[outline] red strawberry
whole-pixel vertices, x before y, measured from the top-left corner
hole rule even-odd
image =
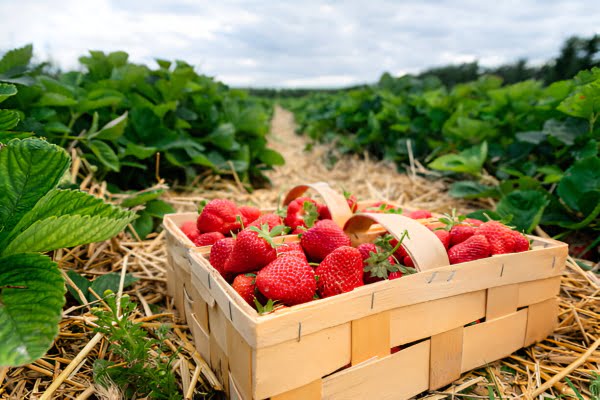
[[[276,250],[278,257],[284,255],[292,255],[297,256],[306,260],[306,256],[299,242],[294,242],[290,243],[285,243],[280,245],[276,247]]]
[[[197,239],[200,233],[199,232],[196,223],[196,221],[188,221],[183,224],[182,224],[180,228],[183,233],[193,242]]]
[[[222,233],[218,232],[211,232],[209,233],[205,233],[201,234],[194,240],[194,244],[198,247],[212,245],[217,242],[217,241],[225,238],[225,237]]]
[[[397,279],[403,276],[403,273],[400,271],[396,271],[388,274],[388,279],[390,280]]]
[[[479,227],[482,223],[483,225],[483,221],[477,219],[471,218],[467,218],[463,221],[470,224],[476,227]]]
[[[365,212],[376,213],[384,213],[387,211],[392,210],[395,208],[394,206],[384,202],[380,201],[371,204],[364,209]]]
[[[511,253],[514,251],[516,239],[514,237],[511,229],[499,222],[495,221],[489,221],[482,224],[478,229],[477,233],[486,237],[491,247],[491,251],[493,255]]]
[[[327,206],[323,204],[317,203],[317,210],[319,215],[319,219],[321,220],[326,219],[332,219],[332,217],[328,207]]]
[[[260,228],[263,224],[268,224],[269,228],[272,229],[277,226],[283,224],[281,217],[275,214],[271,213],[267,213],[260,216],[255,220],[248,225],[247,227],[255,226]]]
[[[245,226],[247,226],[261,216],[261,212],[257,207],[249,206],[242,206],[240,207],[239,208],[239,213],[242,215]]]
[[[426,210],[416,210],[407,214],[407,217],[414,219],[422,219],[431,218],[432,216],[431,212]]]
[[[414,268],[415,266],[415,265],[411,257],[409,256],[405,256],[403,260],[403,265],[407,266],[408,267]]]
[[[363,285],[363,263],[360,251],[358,249],[347,246],[343,246],[336,249],[327,256],[315,270],[315,274],[319,277],[317,284],[320,293],[322,297],[327,297],[353,290],[355,288]]]
[[[513,236],[515,240],[515,245],[513,250],[515,253],[529,250],[530,245],[529,241],[526,236],[516,231],[511,231],[513,232]]]
[[[360,244],[357,248],[361,254],[361,256],[363,260],[364,261],[370,257],[371,257],[371,253],[378,253],[377,248],[375,244],[371,243],[362,243],[364,244]]]
[[[402,261],[408,254],[405,249],[401,246],[395,251],[394,256],[397,260]],[[394,238],[390,240],[390,245],[395,248],[398,244],[398,240]]]
[[[364,271],[363,278],[365,285],[383,280],[389,277],[391,273],[397,272],[396,260],[390,255],[390,252],[384,255],[384,251],[372,243],[363,243],[357,247],[363,260]]]
[[[224,199],[215,199],[206,204],[197,220],[197,225],[198,229],[201,233],[214,232],[219,232],[225,235],[229,235],[231,231],[236,232],[242,227],[238,219],[239,210],[234,202]]]
[[[450,238],[450,245],[453,246],[465,241],[467,239],[472,236],[476,233],[476,228],[471,226],[467,225],[460,224],[462,225],[453,225],[449,232]]]
[[[267,265],[276,258],[275,244],[273,243],[272,238],[281,234],[284,228],[282,225],[269,230],[266,224],[262,228],[252,227],[242,230],[237,236],[235,244],[231,254],[225,265],[224,269],[227,274],[236,274],[258,270]]]
[[[301,245],[309,259],[318,262],[322,260],[329,254],[337,248],[343,246],[350,246],[351,240],[346,234],[336,223],[331,220],[322,220],[317,222],[314,226],[302,234],[301,241]]]
[[[352,213],[356,212],[358,208],[358,202],[356,196],[347,192],[344,192],[344,196],[346,199],[348,205]]]
[[[446,231],[447,230],[437,229],[439,230],[434,230],[433,232],[443,244],[447,251],[450,245],[450,241],[451,237],[450,236],[450,232]]]
[[[211,248],[210,253],[209,260],[212,266],[223,276],[227,279],[225,272],[225,265],[234,247],[236,239],[229,237],[227,237],[216,242]]]
[[[463,242],[450,248],[448,253],[450,264],[456,264],[475,260],[488,257],[491,255],[491,246],[485,236],[478,234],[472,236]]]
[[[256,297],[255,293],[256,283],[256,274],[252,273],[248,273],[242,274],[236,276],[232,283],[232,286],[237,293],[249,304],[254,307],[254,300]]]
[[[293,230],[299,227],[309,227],[313,225],[315,221],[317,221],[319,217],[318,205],[316,201],[307,197],[300,197],[289,203],[287,210],[287,214],[284,220],[285,225],[288,226]]]
[[[317,289],[315,274],[312,268],[305,259],[290,254],[278,258],[259,271],[256,280],[256,285],[259,291],[265,296],[270,299],[281,302],[290,306],[307,302],[313,299]]]

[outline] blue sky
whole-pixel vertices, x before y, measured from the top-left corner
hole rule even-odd
[[[329,2],[317,0],[287,1],[102,0],[2,0],[0,4],[0,15],[8,16],[0,26],[0,51],[32,42],[38,59],[51,59],[64,68],[80,68],[77,59],[90,49],[107,51],[122,50],[129,52],[131,61],[153,64],[154,58],[182,59],[196,66],[198,71],[215,77],[233,86],[286,87],[334,87],[374,81],[386,70],[396,75],[420,71],[429,67],[479,60],[482,65],[493,66],[525,57],[532,63],[540,63],[557,54],[564,39],[572,35],[589,36],[600,31],[600,8],[592,1],[507,1],[491,2],[464,0],[444,1],[388,1],[382,0]]]

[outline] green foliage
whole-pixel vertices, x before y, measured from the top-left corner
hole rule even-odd
[[[101,385],[107,387],[113,384],[118,386],[127,398],[178,399],[182,398],[179,388],[172,369],[172,364],[177,354],[167,357],[163,355],[171,350],[163,343],[167,336],[168,328],[164,326],[155,330],[154,333],[157,339],[151,338],[141,324],[133,321],[132,313],[137,306],[130,299],[128,295],[123,295],[118,308],[116,296],[110,290],[104,293],[108,310],[98,308],[93,312],[98,318],[96,331],[106,335],[110,343],[108,350],[114,356],[109,359],[98,359],[93,364],[94,380]]]
[[[369,153],[378,158],[394,161],[400,169],[409,164],[411,157],[457,181],[451,186],[450,195],[471,199],[490,197],[499,200],[497,212],[500,218],[512,218],[512,223],[520,229],[529,232],[539,223],[555,230],[600,230],[600,171],[598,118],[600,114],[600,68],[579,72],[572,80],[556,82],[546,87],[541,82],[529,80],[503,86],[501,79],[495,76],[481,76],[473,81],[455,84],[452,88],[442,85],[439,79],[430,76],[420,79],[410,75],[396,78],[384,73],[377,85],[333,93],[315,93],[304,98],[288,100],[283,104],[293,110],[299,123],[299,130],[318,142],[334,142],[342,153]],[[487,174],[493,175],[500,184],[491,186]]]
[[[171,62],[158,61],[159,67],[154,69],[129,62],[127,53],[121,52],[106,53],[94,51],[80,59],[84,72],[72,71],[52,75],[45,73],[43,68],[31,69],[31,45],[6,53],[0,64],[0,82],[13,82],[12,77],[2,75],[5,70],[24,73],[30,86],[20,86],[17,94],[10,85],[0,86],[0,101],[4,100],[7,106],[18,111],[0,110],[0,141],[4,131],[14,128],[19,131],[29,131],[63,147],[75,147],[81,150],[84,158],[96,168],[96,177],[122,189],[145,188],[156,182],[156,154],[160,153],[160,176],[170,182],[190,183],[196,175],[208,170],[220,174],[237,174],[244,183],[260,183],[265,180],[263,171],[284,162],[278,153],[265,147],[270,111],[265,104],[250,97],[246,92],[231,89],[209,77],[197,74],[193,67],[182,61]]]
[[[70,158],[63,149],[39,139],[31,138],[22,140],[14,139],[0,146],[0,366],[25,364],[41,357],[50,346],[58,330],[57,326],[64,301],[64,282],[57,265],[47,256],[36,253],[105,240],[120,232],[134,218],[134,214],[108,204],[88,194],[75,190],[57,189],[57,185],[70,166]]]
[[[102,275],[91,281],[72,270],[68,270],[67,274],[71,280],[77,287],[85,297],[85,299],[88,303],[96,301],[96,298],[89,289],[91,288],[95,293],[102,297],[107,290],[115,292],[119,289],[120,281],[120,274],[114,273],[110,273]],[[124,288],[129,287],[139,280],[130,274],[126,274],[124,280]],[[68,290],[74,298],[82,304],[86,304],[85,303],[77,291],[72,286],[67,286]]]

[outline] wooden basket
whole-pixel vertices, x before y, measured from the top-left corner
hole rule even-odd
[[[198,212],[185,213],[167,214],[163,220],[163,226],[166,232],[167,256],[167,292],[174,300],[176,310],[179,310],[179,316],[185,320],[186,316],[184,312],[185,306],[185,295],[182,288],[184,284],[189,283],[191,278],[188,254],[191,249],[197,248],[194,244],[179,228],[185,222],[198,220]],[[335,191],[327,183],[319,182],[312,184],[300,185],[290,189],[283,202],[283,206],[287,205],[296,198],[301,196],[310,189],[319,194],[323,201],[329,208],[332,218],[338,225],[343,227],[345,222],[353,215],[344,197]],[[274,212],[274,209],[262,209],[262,213]],[[205,251],[209,251],[210,246],[206,246]]]
[[[184,308],[198,351],[210,364],[232,399],[371,399],[406,399],[428,389],[437,389],[459,378],[461,373],[494,361],[546,337],[556,326],[558,310],[556,298],[567,254],[567,245],[557,241],[530,236],[533,241],[533,249],[522,253],[501,255],[451,266],[444,248],[432,232],[417,221],[391,214],[362,214],[352,217],[345,226],[355,245],[373,238],[371,225],[376,224],[398,237],[406,229],[411,234],[404,247],[415,262],[418,273],[390,281],[384,281],[364,286],[347,293],[280,310],[261,317],[232,288],[208,262],[208,248],[193,249],[188,253],[190,279],[175,281],[184,294]],[[402,346],[400,352],[390,353],[395,346]],[[476,320],[484,321],[470,326]]]

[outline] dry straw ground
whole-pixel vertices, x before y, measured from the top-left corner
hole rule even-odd
[[[447,389],[420,396],[432,400],[451,398],[516,398],[533,399],[573,397],[575,388],[583,399],[593,399],[591,384],[600,366],[600,289],[597,275],[582,270],[571,260],[563,278],[560,296],[560,323],[555,333],[545,340],[486,367],[466,374]],[[307,153],[305,138],[295,135],[292,114],[277,108],[272,125],[271,146],[284,154],[287,164],[270,172],[272,187],[248,193],[235,177],[228,180],[210,176],[201,177],[193,189],[185,192],[172,192],[166,197],[179,211],[194,210],[198,200],[223,197],[262,207],[274,207],[282,193],[299,183],[323,181],[357,194],[359,198],[389,200],[441,212],[455,208],[459,211],[466,211],[478,205],[454,200],[446,194],[447,183],[415,162],[411,163],[408,174],[398,174],[392,165],[370,160],[366,157],[339,157],[332,146],[315,146]],[[172,334],[166,344],[173,351],[180,349],[173,367],[185,398],[218,398],[213,391],[221,387],[203,359],[195,352],[187,326],[179,324],[166,293],[164,234],[160,233],[144,241],[126,234],[106,242],[56,252],[53,256],[64,270],[73,269],[89,278],[111,272],[131,272],[141,280],[128,292],[140,305],[134,318],[147,328],[150,336],[159,324],[170,324]],[[0,399],[86,399],[91,398],[118,399],[123,397],[114,388],[107,390],[93,384],[91,367],[95,359],[113,357],[107,352],[108,340],[100,334],[94,334],[94,318],[89,312],[90,305],[82,307],[70,300],[65,308],[58,338],[46,356],[31,364],[16,368],[0,368]],[[121,200],[107,192],[103,184],[94,183],[85,163],[75,162],[72,173],[84,179],[81,188],[115,201]],[[326,167],[332,156],[339,159],[334,166]]]

